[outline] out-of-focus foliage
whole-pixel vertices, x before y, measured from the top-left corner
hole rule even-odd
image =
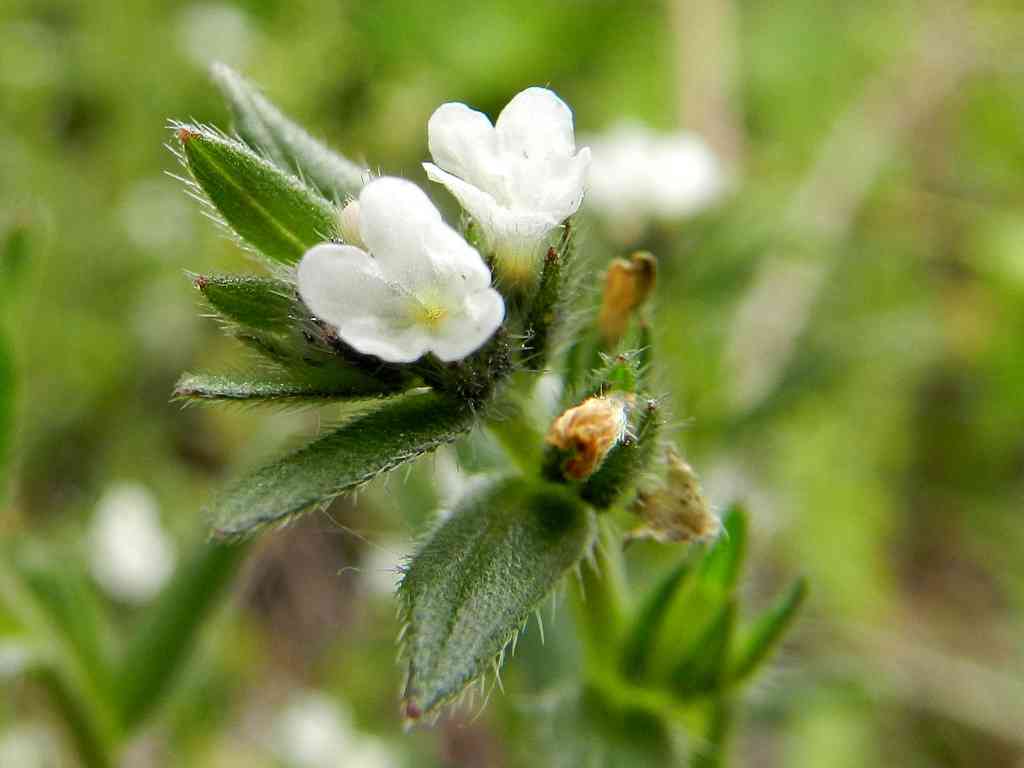
[[[706,69],[677,67],[679,45],[697,46],[711,7],[736,22],[733,102],[743,157],[730,200],[692,220],[654,225],[636,244],[659,255],[657,348],[674,432],[718,505],[745,498],[751,526],[744,603],[771,612],[787,573],[804,572],[813,588],[797,631],[733,724],[737,764],[797,765],[1016,765],[1024,753],[1024,559],[1024,144],[1023,19],[1013,0],[949,7],[944,3],[699,2],[433,2],[0,0],[0,236],[4,333],[16,374],[17,408],[0,538],[58,585],[48,594],[89,593],[88,532],[96,502],[114,482],[142,482],[159,500],[163,526],[182,547],[195,540],[203,505],[226,480],[340,417],[336,410],[281,414],[190,408],[168,402],[181,369],[241,370],[243,351],[195,313],[199,298],[184,268],[205,274],[256,271],[253,264],[163,173],[181,171],[162,144],[172,115],[226,126],[229,117],[208,77],[208,63],[222,59],[264,86],[277,104],[346,155],[425,184],[426,120],[440,102],[461,99],[493,114],[527,84],[548,84],[573,106],[580,133],[598,133],[623,116],[663,129],[709,126],[677,106],[728,62],[705,56]],[[466,481],[449,451],[256,545],[228,610],[215,616],[173,693],[128,752],[161,766],[298,765],[288,714],[316,688],[337,702],[318,732],[370,765],[536,765],[532,712],[547,705],[552,730],[585,723],[606,731],[620,723],[592,698],[552,695],[580,664],[564,605],[545,617],[545,646],[532,621],[504,675],[518,692],[545,691],[544,697],[493,695],[483,714],[402,736],[396,715],[401,671],[395,663],[394,568],[414,537]],[[0,612],[0,757],[68,751],[43,679],[7,673],[34,662],[17,618]],[[680,560],[679,550],[639,541],[625,552],[638,596],[648,594]],[[113,626],[90,625],[90,597],[74,601],[78,630],[140,640],[139,610],[98,595]],[[792,324],[798,332],[782,354],[744,333]],[[497,451],[481,439],[457,458],[466,469],[491,466]],[[622,749],[644,760],[642,734],[657,726],[638,716]],[[579,240],[614,255],[594,220],[584,222]]]

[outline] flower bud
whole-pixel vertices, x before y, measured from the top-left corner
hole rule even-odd
[[[344,244],[351,245],[366,251],[366,247],[361,235],[360,224],[360,205],[358,200],[350,200],[338,213],[337,218],[338,232]]]
[[[654,288],[656,276],[656,261],[653,255],[647,252],[636,252],[627,260],[619,258],[612,261],[606,273],[602,304],[598,320],[599,329],[607,345],[613,345],[619,341],[625,333],[630,318],[635,310],[642,305]]]
[[[614,446],[625,436],[627,423],[627,399],[620,395],[591,397],[565,412],[553,421],[545,441],[561,451],[571,454],[561,468],[568,479],[582,480],[593,474]]]
[[[721,532],[721,521],[710,509],[701,491],[697,477],[690,465],[674,450],[670,449],[667,456],[668,472],[665,486],[652,492],[640,492],[633,509],[641,517],[643,524],[631,533],[630,538],[650,538],[660,542],[685,542],[707,540],[715,537]]]

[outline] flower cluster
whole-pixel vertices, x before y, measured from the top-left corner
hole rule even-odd
[[[299,264],[297,281],[301,297],[312,312],[336,331],[340,339],[356,350],[388,362],[408,363],[430,353],[447,362],[463,359],[481,347],[502,324],[505,314],[504,299],[491,285],[492,275],[478,251],[442,220],[440,213],[418,187],[408,181],[385,177],[370,182],[339,216],[339,229],[345,244],[323,243],[307,251]],[[579,209],[590,157],[588,148],[576,152],[570,108],[548,89],[530,88],[515,96],[493,126],[487,117],[463,104],[447,103],[436,110],[428,123],[429,145],[435,163],[423,164],[428,176],[449,188],[482,232],[484,247],[498,269],[499,276],[513,287],[528,283],[535,273],[538,252],[547,235]]]

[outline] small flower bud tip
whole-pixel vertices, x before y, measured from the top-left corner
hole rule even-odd
[[[594,473],[614,446],[625,437],[627,422],[627,399],[621,396],[595,396],[562,413],[552,424],[546,437],[546,442],[563,451],[572,452],[572,456],[566,461],[563,469],[567,477],[576,480],[585,479]]]
[[[602,305],[599,316],[598,323],[601,334],[609,344],[614,344],[624,335],[630,318],[636,309],[641,306],[653,290],[656,280],[656,261],[653,255],[647,252],[636,252],[627,260],[619,258],[612,261],[606,273]]]
[[[366,247],[361,234],[360,223],[360,205],[358,200],[352,200],[341,208],[337,216],[338,232],[344,243],[365,249]]]
[[[411,723],[419,720],[422,716],[422,712],[419,706],[413,701],[410,700],[403,703],[403,713],[405,720]]]

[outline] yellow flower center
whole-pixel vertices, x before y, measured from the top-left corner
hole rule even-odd
[[[425,327],[431,330],[435,330],[441,325],[448,315],[448,310],[440,304],[420,301],[417,304],[415,312],[415,320],[417,324]]]

